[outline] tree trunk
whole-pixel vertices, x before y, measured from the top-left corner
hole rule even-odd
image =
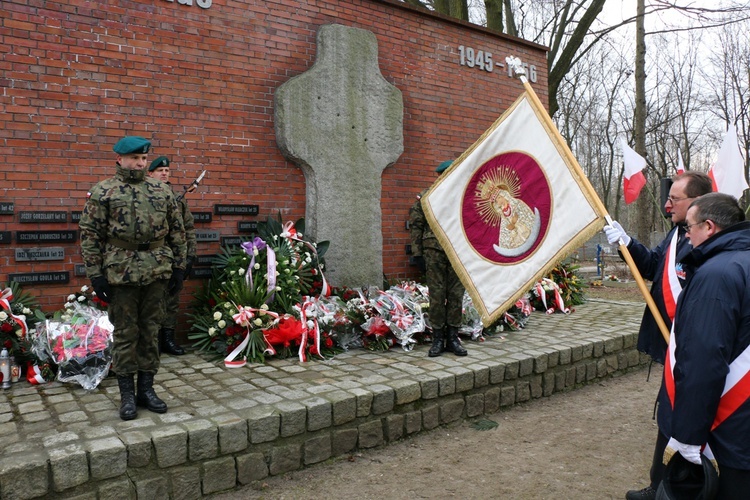
[[[645,134],[646,121],[645,66],[646,45],[645,40],[645,0],[638,0],[637,8],[636,31],[635,78],[635,107],[633,128],[634,138],[634,150],[646,159]],[[635,203],[634,217],[630,217],[631,225],[635,230],[637,239],[650,247],[650,241],[649,234],[651,229],[650,216],[652,206],[648,195],[644,190]],[[643,172],[648,178],[648,167]]]

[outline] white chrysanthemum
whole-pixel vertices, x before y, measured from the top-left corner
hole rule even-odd
[[[283,266],[287,266],[289,263],[290,262],[286,259],[281,262],[281,263]]]
[[[24,307],[22,311],[22,312],[24,315],[31,314],[32,311],[28,308]]]
[[[278,236],[277,235],[273,235],[273,240],[276,241],[278,240]]]
[[[284,269],[285,274],[289,274],[291,273],[291,269],[287,268]]]
[[[215,335],[217,331],[215,328],[212,327],[208,329],[208,332],[209,336],[215,336]]]
[[[303,238],[304,235],[301,233],[297,233],[297,235],[300,239]]]
[[[260,265],[259,263],[255,263],[253,267],[254,267],[255,271],[256,270],[260,269]]]
[[[263,322],[260,318],[256,318],[253,322],[256,326],[262,326]]]
[[[282,290],[280,286],[276,286],[275,289],[275,291],[280,291]]]
[[[312,320],[308,320],[307,323],[307,328],[311,330],[314,328],[314,322]]]
[[[241,276],[243,276],[245,273],[246,272],[244,268],[240,268],[238,271],[238,275]]]
[[[224,304],[224,308],[228,310],[232,308],[232,304],[229,302],[225,302]]]
[[[311,264],[312,260],[311,257],[308,256],[305,260],[305,261],[307,264]]]
[[[15,332],[16,336],[20,339],[22,337],[23,333],[22,329],[18,328],[20,329],[15,330]]]
[[[213,319],[216,321],[220,320],[222,317],[222,316],[221,312],[217,311],[216,311],[213,316]]]
[[[222,329],[226,327],[226,321],[222,319],[218,321],[217,326]]]
[[[269,308],[268,304],[265,303],[260,306],[261,311],[262,310],[268,310]]]
[[[77,300],[79,301],[77,302],[84,302],[86,301],[86,297],[82,295],[83,296],[79,296]]]
[[[234,275],[236,272],[235,270],[231,270],[230,273],[230,275]]]
[[[8,316],[5,312],[1,311],[0,312],[0,321],[3,321],[7,319],[8,317]]]
[[[76,300],[76,298],[75,294],[70,294],[67,298],[66,300],[69,302]]]
[[[253,249],[253,254],[254,256],[258,256],[259,254],[259,252],[257,248],[255,246]]]
[[[86,293],[89,289],[90,288],[86,285],[83,285],[81,288],[81,292],[84,293]]]

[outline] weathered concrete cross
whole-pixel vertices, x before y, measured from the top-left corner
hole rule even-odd
[[[326,257],[327,269],[326,276],[334,286],[381,285],[383,276],[381,210],[381,172],[395,162],[403,151],[403,102],[401,92],[383,78],[378,67],[377,40],[370,31],[338,25],[324,25],[317,31],[318,55],[313,68],[281,85],[275,95],[275,125],[277,142],[284,156],[301,167],[306,177],[306,231],[318,241],[331,240],[331,245]]]

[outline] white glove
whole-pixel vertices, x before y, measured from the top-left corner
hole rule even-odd
[[[603,229],[606,235],[609,244],[618,244],[621,238],[625,246],[628,246],[631,240],[622,227],[617,221],[613,221],[611,225],[605,225]]]
[[[694,464],[701,465],[701,446],[697,445],[688,445],[682,443],[671,437],[664,452],[663,462],[667,464],[674,454],[675,452],[679,452],[686,460]]]

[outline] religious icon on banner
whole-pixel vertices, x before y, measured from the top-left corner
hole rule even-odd
[[[551,201],[551,192],[546,176],[534,158],[523,152],[509,152],[495,156],[479,167],[469,181],[462,205],[462,221],[467,238],[476,251],[485,258],[497,263],[509,264],[524,259],[534,251],[543,239],[550,221]]]

